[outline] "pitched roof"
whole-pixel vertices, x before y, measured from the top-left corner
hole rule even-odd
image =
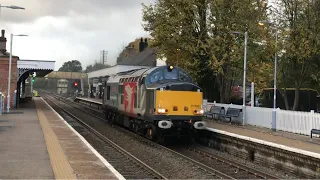
[[[143,66],[156,66],[156,58],[157,60],[156,52],[157,48],[146,48],[146,49],[139,53],[135,55],[131,56],[128,57],[124,59],[119,62],[118,61],[118,65],[126,65]]]

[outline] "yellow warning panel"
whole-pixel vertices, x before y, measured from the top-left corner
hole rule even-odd
[[[196,111],[199,112],[202,108],[203,93],[201,92],[179,91],[165,91],[157,90],[156,93],[156,101],[155,105],[156,111],[157,114],[178,115],[200,115],[194,112]]]

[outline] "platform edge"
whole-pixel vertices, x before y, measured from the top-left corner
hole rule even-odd
[[[42,97],[40,97],[46,104],[60,119],[61,120],[79,137],[82,141],[82,142],[86,144],[89,149],[98,157],[111,172],[120,180],[125,180],[125,179],[110,163],[102,156],[86,141],[84,137],[79,134],[76,130],[65,121],[63,117],[59,116],[61,115],[55,111]]]
[[[48,120],[43,111],[43,109],[39,108],[39,104],[35,103],[36,107],[36,110],[39,122],[42,129],[43,134],[45,141],[47,152],[49,156],[53,172],[56,179],[65,179],[63,178],[77,179],[76,175],[73,170],[66,156],[56,135],[53,131],[48,121]]]
[[[250,137],[224,131],[212,128],[207,127],[206,129],[209,131],[215,132],[220,134],[224,134],[225,135],[230,136],[241,139],[250,141],[261,144],[277,148],[289,151],[300,154],[309,156],[320,159],[320,154],[313,152],[304,150],[291,147],[275,143],[258,139]]]

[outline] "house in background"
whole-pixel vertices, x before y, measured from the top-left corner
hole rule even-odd
[[[90,97],[95,98],[101,99],[103,96],[103,89],[102,82],[104,82],[108,76],[122,72],[143,68],[149,68],[153,67],[166,65],[165,61],[157,57],[157,48],[152,48],[148,47],[148,44],[145,38],[144,42],[142,37],[139,44],[139,53],[130,43],[122,53],[122,57],[118,58],[116,65],[103,69],[95,71],[88,73],[89,91]]]

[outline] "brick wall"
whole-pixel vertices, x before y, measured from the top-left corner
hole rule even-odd
[[[8,92],[8,77],[9,61],[9,57],[0,57],[0,92],[4,93],[7,98]],[[11,74],[11,86],[10,91],[11,89],[10,98],[10,109],[12,109],[13,105],[13,99],[14,91],[16,90],[17,86],[17,78],[18,73],[17,64],[17,60],[18,58],[13,56],[12,59],[12,64],[11,69],[12,67]],[[5,104],[7,104],[7,100],[6,98]],[[8,105],[5,105],[5,109],[7,106]]]

